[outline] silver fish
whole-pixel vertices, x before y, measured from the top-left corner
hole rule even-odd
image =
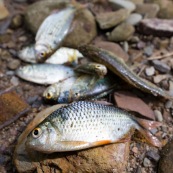
[[[85,99],[89,99],[97,97],[102,97],[106,95],[115,89],[119,87],[120,89],[120,86],[118,86],[118,82],[111,78],[107,76],[106,77],[101,79],[96,76],[93,76],[85,74],[86,75],[75,76],[71,77],[57,83],[53,84],[46,89],[43,94],[43,98],[48,101],[53,101],[59,103],[69,103],[73,101],[83,100]]]
[[[60,11],[61,12],[54,13],[48,16],[43,22],[39,28],[35,38],[36,44],[35,43],[36,56],[38,61],[43,61],[58,48],[60,44],[68,33],[70,27],[74,17],[75,11],[76,10],[75,7],[70,6],[66,8]]]
[[[26,147],[35,150],[46,153],[59,152],[78,150],[116,142],[122,142],[126,140],[123,138],[130,136],[131,132],[135,129],[139,130],[146,138],[149,142],[155,146],[159,147],[163,146],[161,142],[148,131],[152,128],[162,125],[158,122],[141,119],[132,118],[132,115],[126,111],[112,106],[107,106],[102,104],[91,102],[79,101],[60,108],[53,112],[38,125],[28,136],[26,142]],[[142,127],[143,124],[146,127]]]
[[[29,65],[21,67],[16,71],[17,76],[18,76],[23,79],[29,81],[40,84],[52,84],[57,82],[61,80],[63,80],[69,77],[76,75],[72,68],[63,65],[47,64],[32,64],[34,65]]]

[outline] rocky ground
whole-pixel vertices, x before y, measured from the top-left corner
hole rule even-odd
[[[58,8],[62,8],[63,5],[54,1],[40,1],[40,4],[36,4],[32,5],[35,1],[19,0],[12,0],[4,1],[0,0],[0,69],[0,168],[0,172],[6,173],[18,172],[34,172],[35,168],[39,172],[116,172],[139,173],[172,173],[173,169],[171,160],[173,151],[171,139],[173,136],[173,119],[172,115],[173,101],[162,98],[155,97],[132,88],[127,91],[119,91],[111,94],[104,99],[115,103],[120,107],[130,109],[163,123],[163,126],[152,130],[152,133],[161,139],[168,141],[168,144],[163,148],[158,149],[142,142],[137,141],[135,134],[132,138],[132,141],[124,144],[115,144],[84,151],[72,153],[48,156],[39,155],[40,158],[45,158],[45,163],[42,159],[35,160],[36,164],[33,166],[33,158],[37,156],[31,153],[31,165],[17,165],[17,170],[13,158],[15,149],[18,138],[36,114],[45,108],[50,107],[50,105],[44,102],[41,95],[47,86],[42,86],[25,81],[19,78],[15,75],[15,71],[18,67],[26,64],[17,57],[17,53],[22,47],[33,43],[35,34],[39,26],[45,17],[53,10]],[[154,83],[158,86],[173,93],[173,79],[172,74],[173,62],[172,58],[173,54],[172,50],[173,46],[173,19],[173,2],[168,0],[161,0],[157,1],[153,0],[147,1],[140,0],[118,1],[110,4],[105,0],[88,1],[80,0],[80,4],[87,4],[88,10],[84,10],[77,14],[76,19],[70,33],[63,43],[63,45],[76,48],[80,45],[92,42],[98,45],[114,52],[124,59],[131,69],[136,72],[139,76],[148,80]]]

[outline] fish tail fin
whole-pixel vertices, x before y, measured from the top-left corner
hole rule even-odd
[[[161,147],[165,145],[166,143],[166,141],[161,141],[150,132],[150,130],[161,126],[162,124],[163,123],[149,120],[147,120],[139,118],[135,118],[135,119],[139,126],[138,129],[141,134],[144,138],[146,142],[152,145],[157,147]]]

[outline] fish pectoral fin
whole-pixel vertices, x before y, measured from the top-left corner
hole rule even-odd
[[[98,146],[112,143],[112,141],[110,140],[102,140],[94,142],[93,142],[89,145],[92,146]]]

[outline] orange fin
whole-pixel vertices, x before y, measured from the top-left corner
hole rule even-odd
[[[91,146],[98,146],[112,143],[112,141],[110,140],[100,140],[102,141],[98,141],[91,143]]]
[[[164,142],[158,141],[160,140],[151,133],[151,132],[146,130],[142,128],[139,129],[141,130],[139,130],[146,140],[147,142],[148,143],[154,146],[158,147],[162,147],[164,144]]]
[[[139,123],[139,125],[148,130],[150,130],[154,128],[156,128],[163,125],[161,122],[154,121],[148,120],[143,119],[135,117],[134,119]]]

